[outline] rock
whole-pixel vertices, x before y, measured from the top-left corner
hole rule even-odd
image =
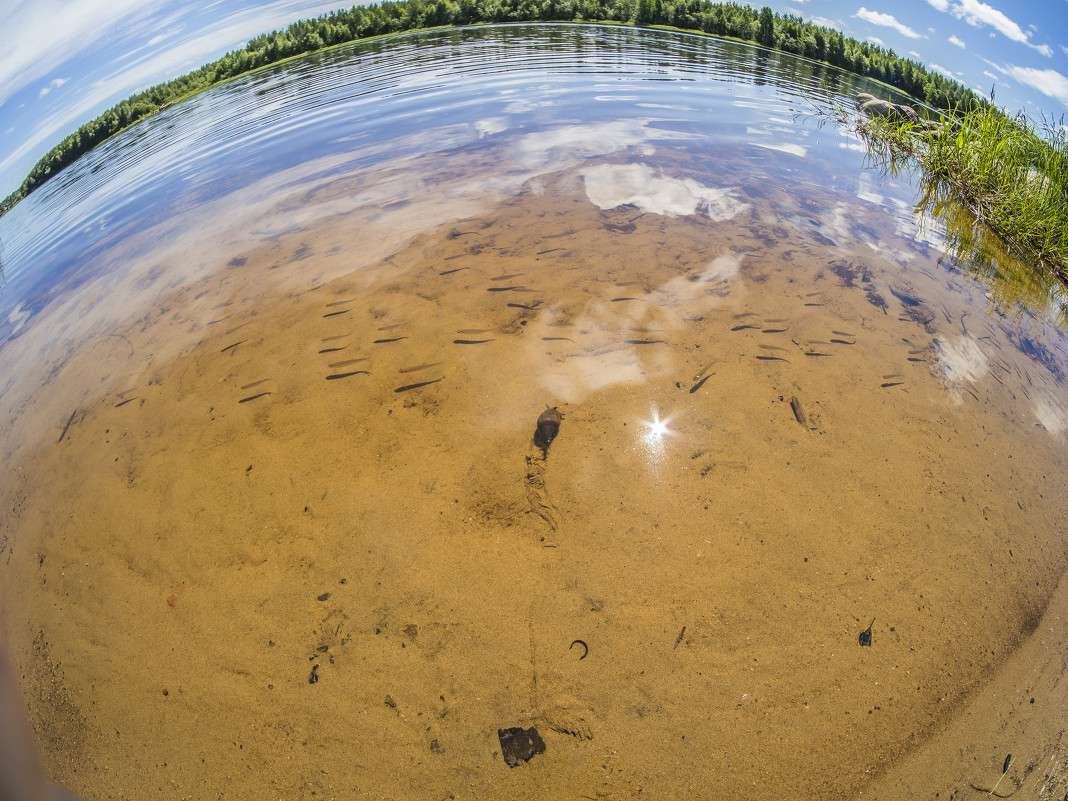
[[[866,630],[861,632],[859,636],[859,645],[863,647],[871,647],[872,643],[872,627],[874,623],[874,618],[872,622]]]
[[[857,95],[857,104],[859,109],[870,117],[880,116],[900,121],[906,121],[919,124],[920,120],[918,113],[911,106],[900,104],[894,104],[888,101],[875,98],[865,93]]]
[[[524,729],[519,727],[504,729],[498,729],[498,735],[504,760],[510,768],[516,767],[522,763],[530,760],[534,755],[545,752],[546,745],[535,727]]]
[[[919,115],[913,107],[901,104],[892,104],[891,107],[892,112],[902,117],[915,124],[917,124],[921,121]]]
[[[889,117],[892,104],[887,101],[879,99],[873,99],[863,103],[859,106],[860,110],[869,116]]]
[[[1029,168],[1025,180],[1028,188],[1036,192],[1045,192],[1049,185],[1049,177],[1032,168]]]

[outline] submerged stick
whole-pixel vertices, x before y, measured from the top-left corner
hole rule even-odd
[[[57,444],[62,442],[66,435],[68,430],[73,422],[74,419],[77,412],[76,408],[72,413],[66,424],[63,428],[62,432],[58,440],[57,439]]]

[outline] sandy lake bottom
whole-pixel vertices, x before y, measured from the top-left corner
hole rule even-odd
[[[989,289],[939,263],[940,249],[901,232],[894,213],[868,214],[856,195],[823,189],[781,191],[720,163],[716,188],[686,162],[629,155],[527,180],[516,193],[469,210],[458,196],[452,221],[414,234],[389,221],[428,216],[417,196],[313,224],[220,238],[206,221],[157,253],[152,231],[109,256],[124,264],[48,307],[0,352],[5,428],[0,567],[19,672],[50,776],[90,799],[905,798],[993,788],[1008,752],[1016,758],[998,790],[1036,799],[1065,793],[1063,575],[1068,487],[1064,342],[1036,320],[993,312]],[[503,762],[498,729],[536,726],[546,749],[513,769]],[[533,443],[537,418],[549,407],[562,414],[558,435],[545,450]],[[141,308],[135,319],[103,316],[102,306]]]

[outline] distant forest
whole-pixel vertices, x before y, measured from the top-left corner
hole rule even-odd
[[[826,63],[883,82],[940,110],[966,111],[985,104],[985,100],[954,81],[879,46],[845,37],[842,33],[806,22],[801,17],[775,15],[768,6],[760,10],[732,3],[713,3],[706,0],[434,0],[400,0],[337,11],[312,20],[296,21],[285,30],[257,36],[244,47],[183,76],[131,96],[65,138],[37,163],[19,188],[0,203],[0,215],[76,159],[116,133],[174,103],[218,83],[287,58],[362,39],[424,28],[475,24],[543,21],[600,22],[644,26],[663,26],[751,42]]]

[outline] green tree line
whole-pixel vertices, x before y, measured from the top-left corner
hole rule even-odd
[[[291,57],[366,38],[430,27],[529,21],[603,22],[641,26],[658,25],[747,41],[819,61],[883,82],[938,109],[967,111],[986,102],[956,82],[881,47],[845,37],[841,32],[811,24],[796,16],[776,16],[767,6],[760,10],[733,3],[713,3],[708,0],[433,0],[389,0],[381,3],[332,12],[315,19],[297,21],[284,30],[253,37],[246,46],[185,75],[129,97],[63,139],[36,164],[19,188],[0,203],[0,216],[50,178],[97,145],[141,119],[199,91],[242,74]]]

